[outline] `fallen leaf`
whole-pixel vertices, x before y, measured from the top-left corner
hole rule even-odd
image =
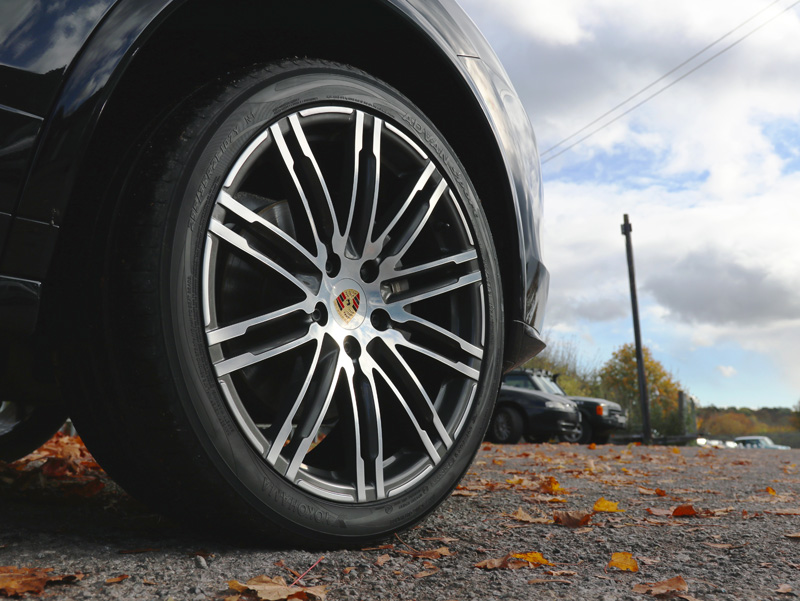
[[[440,571],[440,568],[434,564],[428,561],[424,561],[423,565],[426,569],[422,572],[415,574],[414,577],[415,579],[419,579],[427,577],[435,574]]]
[[[601,498],[596,501],[593,507],[593,511],[598,512],[624,512],[625,510],[618,508],[618,502],[609,501],[601,497]]]
[[[327,587],[323,586],[306,587],[300,586],[289,586],[282,577],[268,577],[263,575],[250,579],[244,584],[234,580],[228,582],[229,587],[236,592],[254,594],[263,601],[286,601],[290,600],[311,601],[324,601]]]
[[[612,552],[612,558],[609,562],[607,567],[612,568],[616,568],[623,571],[627,571],[638,572],[639,570],[638,562],[633,557],[631,553],[627,552]]]
[[[793,590],[791,586],[786,584],[783,584],[773,591],[779,594],[793,594]]]
[[[683,592],[688,591],[688,586],[685,580],[680,575],[668,580],[655,583],[638,584],[633,587],[633,591],[639,593],[652,595],[653,596],[664,595],[668,593]]]
[[[503,557],[488,559],[475,564],[474,567],[485,569],[517,569],[531,567],[530,562],[517,558],[513,554],[509,554]]]
[[[346,567],[342,570],[345,575],[349,574],[351,572],[356,569],[356,568],[352,566],[350,567]]]
[[[0,566],[0,594],[7,596],[18,596],[28,593],[38,595],[42,593],[47,585],[55,583],[70,583],[83,578],[84,574],[78,573],[71,575],[51,575],[52,568],[31,568],[11,566]]]
[[[675,454],[681,454],[681,452],[679,448],[677,447],[672,447],[671,452]]]
[[[588,449],[591,450],[596,450],[597,446],[596,443],[591,443],[588,445]]]
[[[122,575],[115,577],[109,578],[105,580],[105,584],[116,584],[124,581],[130,578],[130,576],[126,574],[122,574]]]
[[[558,524],[571,528],[577,528],[585,526],[590,522],[593,514],[580,511],[556,511],[553,515],[553,521]]]
[[[391,560],[391,556],[387,554],[386,554],[379,556],[374,563],[375,566],[381,567]]]
[[[512,557],[526,561],[532,564],[539,565],[553,565],[548,560],[544,558],[542,554],[538,552],[530,552],[528,553],[513,554]]]
[[[558,577],[575,576],[577,575],[577,572],[569,570],[545,570],[545,574]]]
[[[777,496],[777,492],[771,487],[769,486],[768,485],[764,491],[773,496]]]
[[[540,491],[545,494],[554,495],[565,492],[563,488],[556,479],[555,477],[549,476],[540,486]]]
[[[672,516],[673,511],[669,509],[655,508],[647,508],[646,510],[649,514],[659,516],[665,517]]]
[[[788,538],[796,539],[800,539],[800,532],[796,533],[786,534],[784,536]]]
[[[520,507],[512,514],[503,514],[516,520],[517,521],[525,523],[553,523],[549,518],[541,517],[534,517],[527,513]]]
[[[657,488],[656,491],[655,491],[658,496],[664,497],[668,494],[663,489]]]
[[[528,584],[544,584],[555,583],[572,584],[572,582],[568,580],[558,579],[533,579],[528,581]]]
[[[674,509],[671,515],[674,517],[689,517],[696,516],[698,512],[694,508],[692,505],[687,504],[685,505],[680,505]]]

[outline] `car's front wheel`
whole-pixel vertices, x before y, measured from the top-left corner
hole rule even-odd
[[[218,82],[182,106],[159,128],[127,177],[105,247],[98,306],[86,312],[95,329],[92,354],[97,362],[88,382],[94,394],[77,406],[77,425],[92,451],[130,491],[176,515],[189,515],[319,544],[366,541],[414,524],[444,500],[469,466],[489,422],[500,375],[503,323],[497,261],[488,227],[467,175],[445,140],[411,102],[385,84],[351,67],[316,61],[277,64]]]

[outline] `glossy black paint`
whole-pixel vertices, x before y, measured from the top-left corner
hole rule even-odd
[[[507,369],[542,349],[540,335],[549,278],[541,259],[538,226],[541,213],[541,177],[533,132],[519,100],[493,51],[454,0],[359,0],[355,2],[310,1],[304,4],[245,0],[226,6],[206,0],[68,0],[56,6],[29,0],[7,0],[0,7],[0,92],[0,223],[11,220],[4,236],[0,226],[0,276],[43,282],[46,297],[53,253],[78,234],[68,229],[67,209],[99,207],[119,165],[106,163],[108,155],[121,157],[124,148],[115,147],[107,141],[109,123],[124,123],[124,111],[136,110],[155,120],[195,87],[201,77],[257,59],[268,60],[282,57],[268,54],[275,49],[257,45],[256,38],[276,39],[286,45],[288,55],[303,53],[355,64],[394,84],[440,124],[464,163],[482,165],[475,182],[492,226],[502,263],[507,324],[505,361]],[[174,64],[153,83],[143,75],[152,48],[167,49]],[[331,34],[332,24],[342,18],[363,36],[366,45],[337,46],[356,36]],[[196,61],[181,60],[180,48],[188,39],[200,40],[200,49],[214,48]],[[446,94],[434,89],[415,90],[414,81],[453,81]],[[0,329],[21,326],[0,313]],[[124,94],[139,93],[137,106],[125,105]],[[448,125],[446,115],[459,114],[460,122]],[[291,46],[294,38],[308,43],[309,48]],[[136,133],[127,132],[130,147],[137,144]],[[261,28],[273,27],[270,36],[258,35]],[[94,178],[101,182],[95,189],[86,183]]]
[[[581,421],[581,414],[575,404],[567,399],[561,398],[551,394],[504,385],[502,385],[499,394],[495,411],[502,407],[513,407],[523,418],[523,436],[538,441],[545,441],[565,433],[574,431]],[[547,406],[549,401],[557,406]]]

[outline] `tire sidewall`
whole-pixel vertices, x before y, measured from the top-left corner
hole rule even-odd
[[[166,232],[173,252],[164,254],[170,261],[162,267],[162,314],[170,316],[165,322],[165,340],[173,372],[179,380],[176,390],[189,427],[228,485],[258,514],[294,534],[322,541],[373,538],[412,525],[433,510],[451,491],[471,463],[490,421],[500,376],[500,353],[486,353],[471,415],[446,457],[420,484],[389,499],[363,504],[335,503],[307,493],[294,486],[259,457],[237,425],[220,390],[207,352],[201,294],[202,257],[210,214],[226,174],[250,141],[270,124],[302,107],[330,104],[346,104],[382,116],[415,138],[437,161],[443,173],[458,192],[459,204],[466,213],[485,277],[486,319],[486,348],[502,349],[502,303],[497,266],[490,235],[473,189],[457,159],[442,138],[412,106],[389,87],[354,70],[327,64],[317,64],[258,79],[244,78],[238,94],[226,101],[197,137],[184,176],[170,210]]]

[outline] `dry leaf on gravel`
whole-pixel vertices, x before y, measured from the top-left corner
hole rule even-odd
[[[611,559],[606,567],[615,568],[624,571],[638,572],[639,570],[638,562],[633,557],[631,553],[627,552],[614,552]]]
[[[84,574],[78,573],[71,575],[51,575],[52,568],[33,568],[10,566],[0,566],[0,596],[20,596],[28,593],[38,595],[42,593],[47,585],[57,583],[71,583],[84,578]]]
[[[691,504],[687,504],[685,505],[680,505],[674,509],[672,513],[672,517],[692,517],[697,515],[698,513]]]
[[[579,528],[587,525],[594,514],[580,511],[556,511],[553,515],[553,521],[558,524],[571,528]]]
[[[390,555],[386,554],[382,554],[384,555],[379,556],[374,563],[375,566],[381,567],[386,564],[386,563],[392,559]]]
[[[646,508],[647,512],[652,515],[664,517],[672,516],[674,511],[670,509],[656,508]]]
[[[795,539],[800,539],[800,532],[796,532],[798,533],[793,533],[785,534],[784,536],[788,538]]]
[[[606,500],[606,499],[602,497],[596,501],[593,507],[593,511],[598,512],[624,512],[625,510],[618,508],[618,502],[614,502]]]
[[[553,520],[545,517],[534,517],[527,513],[520,507],[512,514],[502,514],[506,517],[510,517],[519,522],[526,523],[531,523],[546,524],[553,523]]]
[[[474,565],[474,567],[485,569],[517,569],[529,567],[534,567],[537,565],[553,565],[539,553],[535,552],[531,553],[527,553],[509,554],[503,557],[484,560]]]
[[[795,595],[791,586],[786,584],[783,584],[773,591],[779,594],[790,594]]]
[[[680,575],[668,580],[655,583],[638,584],[633,587],[633,591],[639,593],[652,595],[653,596],[664,595],[668,593],[678,593],[688,591],[688,586],[685,580]]]
[[[414,576],[415,579],[419,579],[427,577],[435,574],[440,571],[440,568],[434,564],[428,561],[423,562],[424,571],[416,574]]]
[[[531,552],[527,553],[512,554],[514,558],[521,559],[535,565],[553,565],[548,560],[544,558],[542,554],[538,552]]]
[[[117,584],[122,582],[130,578],[130,576],[126,574],[123,574],[118,576],[106,579],[104,584]]]
[[[300,586],[289,586],[282,577],[275,577],[259,576],[249,580],[244,584],[232,579],[228,584],[231,589],[248,597],[266,601],[286,601],[290,600],[307,601],[324,601],[327,587],[323,586],[306,587]]]

